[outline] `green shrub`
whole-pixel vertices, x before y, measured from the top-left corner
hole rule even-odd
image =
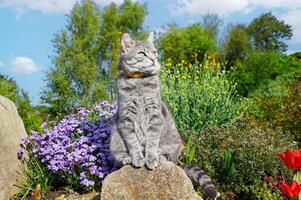
[[[261,87],[257,90],[250,94],[250,105],[248,111],[249,115],[257,120],[262,121],[266,121],[270,123],[276,127],[282,127],[283,132],[290,133],[295,136],[295,139],[301,142],[301,137],[300,133],[301,127],[301,109],[300,105],[301,99],[301,70],[292,73],[286,74],[279,77],[275,80],[266,85]]]
[[[162,70],[161,76],[162,88],[162,94],[163,98],[174,117],[178,128],[182,133],[188,130],[198,133],[204,125],[208,124],[213,125],[220,125],[230,123],[236,120],[242,113],[244,105],[243,100],[236,95],[235,86],[230,84],[226,78],[224,70],[222,73],[218,73],[220,65],[216,63],[210,63],[207,61],[201,64],[190,64],[183,61],[180,64],[174,65],[169,62],[166,63]]]
[[[296,140],[301,144],[301,73],[300,76],[297,80],[293,82],[290,88],[289,93],[287,98],[284,98],[284,107],[283,111],[284,111],[280,122],[280,126],[286,131],[294,135]]]
[[[295,75],[293,74],[289,74],[287,75],[281,76],[276,79],[277,80],[272,81],[268,84],[262,86],[258,89],[251,93],[250,92],[249,99],[249,107],[248,112],[252,115],[258,119],[272,122],[272,118],[279,115],[279,108],[283,103],[283,97],[288,95],[289,90],[289,86],[293,81],[295,79]]]
[[[246,58],[243,62],[236,64],[233,68],[230,73],[230,79],[237,83],[237,89],[239,93],[244,96],[248,96],[249,93],[259,88],[260,86],[268,84],[272,80],[273,80],[278,76],[286,73],[294,69],[298,66],[292,63],[290,57],[274,52],[264,52],[257,51],[253,52],[249,52],[246,57]]]
[[[194,63],[195,58],[202,60],[208,52],[214,52],[217,50],[217,46],[213,37],[199,24],[194,24],[187,27],[179,28],[175,25],[170,25],[165,33],[161,35],[158,41],[158,49],[160,53],[162,60],[167,60],[168,58],[172,60],[176,63],[181,62],[181,60],[189,60]]]
[[[260,183],[246,187],[242,197],[241,199],[244,200],[254,199],[255,200],[282,200],[283,198],[279,189],[272,189],[272,185],[265,183]]]
[[[14,102],[17,108],[18,112],[24,123],[25,128],[28,134],[31,130],[40,131],[40,125],[42,121],[40,115],[36,114],[34,108],[31,106],[30,101],[28,94],[23,90],[19,88],[15,80],[6,76],[0,74],[0,95],[4,96]]]
[[[284,135],[280,132],[274,130],[269,127],[254,127],[244,120],[239,120],[231,125],[218,127],[216,126],[205,126],[198,137],[194,137],[194,142],[197,146],[194,163],[202,167],[215,181],[221,191],[235,191],[235,193],[240,193],[243,186],[253,185],[265,175],[271,175],[276,176],[283,172],[284,175],[289,173],[281,161],[276,156],[277,152],[282,152],[288,148],[292,149],[296,148],[290,137]],[[225,150],[231,151],[232,161],[225,162]],[[224,173],[232,164],[235,168],[228,174]]]

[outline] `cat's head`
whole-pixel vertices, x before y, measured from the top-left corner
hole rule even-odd
[[[130,74],[139,73],[144,74],[148,76],[154,75],[158,73],[160,69],[160,65],[158,61],[158,56],[157,51],[154,45],[154,35],[152,31],[146,40],[142,41],[137,41],[133,39],[129,35],[125,33],[122,37],[121,44],[121,50],[120,63],[119,70],[121,70],[121,73]]]

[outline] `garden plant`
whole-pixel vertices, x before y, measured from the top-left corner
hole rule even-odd
[[[190,164],[202,168],[211,178],[221,195],[220,200],[276,200],[301,199],[301,54],[297,41],[299,35],[293,35],[297,23],[290,25],[288,19],[277,11],[263,13],[253,18],[247,23],[229,23],[217,14],[211,13],[185,23],[167,23],[159,28],[149,27],[150,16],[154,9],[148,9],[148,5],[154,5],[152,0],[144,4],[139,1],[126,0],[119,3],[104,4],[104,1],[82,0],[74,4],[65,14],[65,26],[53,31],[51,42],[53,51],[49,56],[49,63],[42,66],[34,62],[26,62],[32,69],[39,68],[35,73],[45,72],[39,100],[32,92],[23,90],[28,87],[37,92],[32,81],[25,88],[24,81],[37,80],[28,78],[31,74],[16,75],[11,65],[1,54],[0,67],[0,95],[13,101],[24,124],[27,136],[21,140],[20,149],[15,155],[21,162],[20,168],[23,175],[16,182],[19,192],[12,197],[17,200],[25,200],[31,198],[31,194],[39,185],[43,200],[48,198],[50,193],[60,191],[67,193],[75,192],[81,194],[100,190],[105,177],[120,168],[110,153],[109,147],[112,125],[116,116],[117,79],[121,36],[125,33],[138,40],[144,40],[152,29],[156,29],[154,44],[157,48],[158,61],[161,65],[160,77],[162,98],[172,115],[185,146],[179,164]],[[195,190],[206,200],[206,195],[202,189],[195,184]],[[26,36],[23,30],[14,32],[11,36]],[[0,3],[0,10],[15,3]],[[298,13],[297,1],[295,0],[292,13]],[[181,1],[184,5],[191,3],[207,2],[203,1]],[[16,13],[27,16],[20,7]],[[34,25],[35,21],[28,15],[27,19]],[[184,13],[184,7],[174,12]],[[43,43],[39,42],[37,49],[42,49]],[[294,17],[293,23],[300,19]],[[34,10],[39,8],[27,6]],[[4,30],[12,31],[5,26]],[[265,1],[265,7],[270,2]]]
[[[101,181],[105,176],[119,168],[109,151],[109,142],[112,125],[116,111],[116,105],[104,101],[99,104],[86,108],[79,108],[75,114],[68,115],[48,130],[44,122],[41,133],[33,131],[29,137],[23,138],[18,155],[19,159],[30,164],[24,169],[30,173],[36,173],[36,167],[41,168],[40,179],[35,180],[29,188],[26,184],[26,180],[20,183],[22,194],[16,196],[25,196],[33,190],[36,185],[46,181],[45,185],[41,185],[43,193],[52,188],[45,186],[50,186],[58,188],[63,186],[78,191],[88,191],[101,185]],[[37,163],[37,166],[31,166],[31,163]],[[25,157],[25,151],[29,157]]]

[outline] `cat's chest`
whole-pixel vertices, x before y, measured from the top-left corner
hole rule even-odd
[[[120,98],[126,100],[126,99],[130,99],[134,98],[135,99],[156,98],[160,98],[160,82],[158,77],[147,77],[143,78],[120,78],[118,82],[119,99]]]

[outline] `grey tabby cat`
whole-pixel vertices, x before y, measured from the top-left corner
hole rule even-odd
[[[124,34],[122,38],[122,49],[120,57],[118,85],[118,111],[116,121],[113,127],[111,138],[110,150],[117,161],[124,165],[130,164],[136,167],[146,166],[150,170],[154,169],[160,164],[168,160],[176,163],[180,155],[183,148],[181,138],[177,130],[172,116],[164,103],[161,99],[160,82],[158,75],[160,69],[160,65],[157,58],[157,52],[154,43],[154,35],[151,33],[146,41],[134,41],[128,34]],[[211,181],[204,171],[192,166],[182,166],[189,177],[198,182],[207,192],[210,197],[215,198],[219,195]]]

